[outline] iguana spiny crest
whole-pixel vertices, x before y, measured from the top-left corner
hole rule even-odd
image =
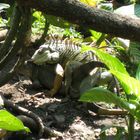
[[[93,54],[94,53],[90,52],[81,53],[81,49],[82,43],[76,43],[70,39],[50,38],[46,43],[40,46],[38,50],[36,50],[31,59],[32,59],[34,63],[40,65],[45,63],[52,64],[58,63],[65,67],[65,64],[69,61],[90,62],[93,58]]]

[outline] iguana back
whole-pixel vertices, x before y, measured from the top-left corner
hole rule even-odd
[[[51,38],[50,38],[46,43],[40,46],[38,50],[36,50],[32,57],[33,62],[36,64],[40,65],[46,63],[52,64],[57,63],[58,63],[64,67],[65,67],[66,63],[70,61],[78,61],[83,63],[90,62],[92,59],[93,61],[93,53],[90,51],[82,53],[81,54],[81,49],[82,43],[76,43],[70,39]]]

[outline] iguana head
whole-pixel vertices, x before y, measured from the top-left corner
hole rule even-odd
[[[60,55],[59,52],[48,46],[51,46],[48,44],[44,45],[46,44],[42,45],[41,45],[38,50],[36,50],[31,59],[35,64],[40,65],[46,63],[53,64],[58,62],[59,60]]]

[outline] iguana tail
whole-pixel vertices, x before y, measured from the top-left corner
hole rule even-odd
[[[89,75],[90,71],[92,71],[94,68],[99,67],[105,68],[106,67],[105,64],[101,63],[103,62],[96,61],[92,61],[88,63],[86,63],[80,66],[73,71],[72,81],[71,86],[73,89],[78,89],[80,86],[82,80]]]

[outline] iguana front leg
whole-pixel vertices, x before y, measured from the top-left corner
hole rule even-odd
[[[54,81],[54,87],[48,92],[48,96],[52,97],[53,96],[58,92],[61,87],[61,86],[63,79],[64,75],[64,71],[61,65],[59,64],[57,64],[56,67],[56,75]]]

